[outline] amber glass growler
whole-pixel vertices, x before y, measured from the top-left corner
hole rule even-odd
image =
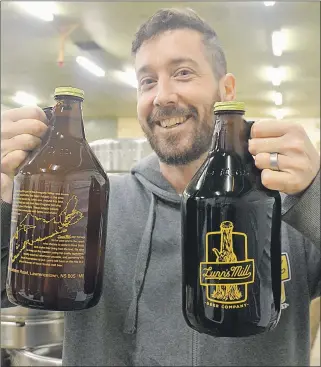
[[[7,293],[10,302],[24,307],[61,311],[86,309],[96,305],[101,297],[106,236],[109,190],[109,179],[85,139],[82,113],[83,91],[69,87],[60,87],[55,90],[56,103],[53,109],[46,140],[38,151],[23,163],[14,178],[14,183],[9,260],[7,280]]]
[[[281,200],[279,192],[266,189],[261,183],[260,172],[255,166],[253,157],[248,151],[248,140],[250,136],[251,123],[244,121],[245,104],[241,102],[219,102],[214,107],[215,123],[212,145],[207,158],[186,188],[182,196],[182,284],[183,314],[188,325],[199,332],[219,337],[243,337],[257,334],[273,329],[278,323],[281,307]]]

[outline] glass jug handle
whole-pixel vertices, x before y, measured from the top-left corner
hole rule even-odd
[[[248,140],[251,139],[251,129],[255,121],[245,120],[244,121],[244,122],[246,126],[245,133],[246,137],[246,141],[247,145],[246,149],[248,149]],[[248,156],[249,160],[253,166],[255,166],[254,161],[254,157],[248,151]],[[260,171],[257,167],[256,170]]]
[[[247,140],[251,139],[251,131],[252,125],[253,125],[255,121],[252,121],[244,120],[244,124],[245,123],[247,128],[246,129],[246,134]]]
[[[48,122],[50,122],[52,115],[53,111],[53,107],[47,107],[43,108],[43,110],[45,113],[48,120]]]

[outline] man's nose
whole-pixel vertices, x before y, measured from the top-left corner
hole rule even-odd
[[[178,98],[176,93],[175,92],[172,88],[169,82],[160,82],[159,80],[157,87],[157,94],[154,99],[153,103],[155,107],[162,107],[172,105],[176,105],[178,101]]]

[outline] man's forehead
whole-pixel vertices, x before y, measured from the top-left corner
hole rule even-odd
[[[197,66],[200,53],[203,53],[204,47],[200,33],[196,31],[188,29],[180,29],[178,30],[172,30],[164,32],[144,42],[136,54],[135,59],[135,68],[137,73],[146,71],[156,65],[173,66],[183,63],[193,64],[193,66]]]
[[[182,64],[186,65],[190,65],[194,67],[198,67],[199,66],[196,60],[192,59],[194,58],[187,57],[181,56],[183,57],[174,57],[169,59],[165,59],[163,63],[165,67],[173,67],[178,66]],[[136,73],[139,74],[151,71],[154,67],[152,63],[149,64],[137,65],[136,66]]]

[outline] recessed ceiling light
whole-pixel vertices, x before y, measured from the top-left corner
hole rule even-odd
[[[12,98],[13,101],[18,104],[25,106],[33,106],[37,105],[38,101],[38,99],[34,96],[27,93],[23,91],[17,91],[15,95]]]
[[[135,70],[133,69],[135,68],[128,67],[124,70],[126,71],[120,71],[118,70],[114,71],[114,74],[116,78],[122,82],[131,86],[134,88],[136,88],[138,87],[138,83]]]
[[[279,67],[280,68],[270,68],[268,72],[269,74],[269,78],[274,86],[279,86],[284,79],[284,73],[283,69]]]
[[[281,56],[283,52],[284,48],[285,38],[284,40],[284,35],[282,31],[274,31],[272,34],[272,46],[273,54],[276,56]]]
[[[76,58],[76,62],[85,69],[98,77],[104,77],[105,75],[105,71],[94,63],[85,57],[81,56],[79,56]]]
[[[283,119],[285,115],[285,111],[282,109],[276,109],[274,112],[274,114],[275,118],[279,120]]]
[[[275,1],[268,1],[264,2],[264,5],[268,7],[270,6],[274,6],[275,5]]]
[[[282,105],[283,101],[283,98],[282,93],[278,92],[275,92],[274,97],[274,101],[275,105],[279,106]]]
[[[45,21],[53,21],[54,19],[54,15],[58,13],[57,8],[55,2],[45,1],[19,1],[15,3],[22,8],[22,9],[28,13]]]

